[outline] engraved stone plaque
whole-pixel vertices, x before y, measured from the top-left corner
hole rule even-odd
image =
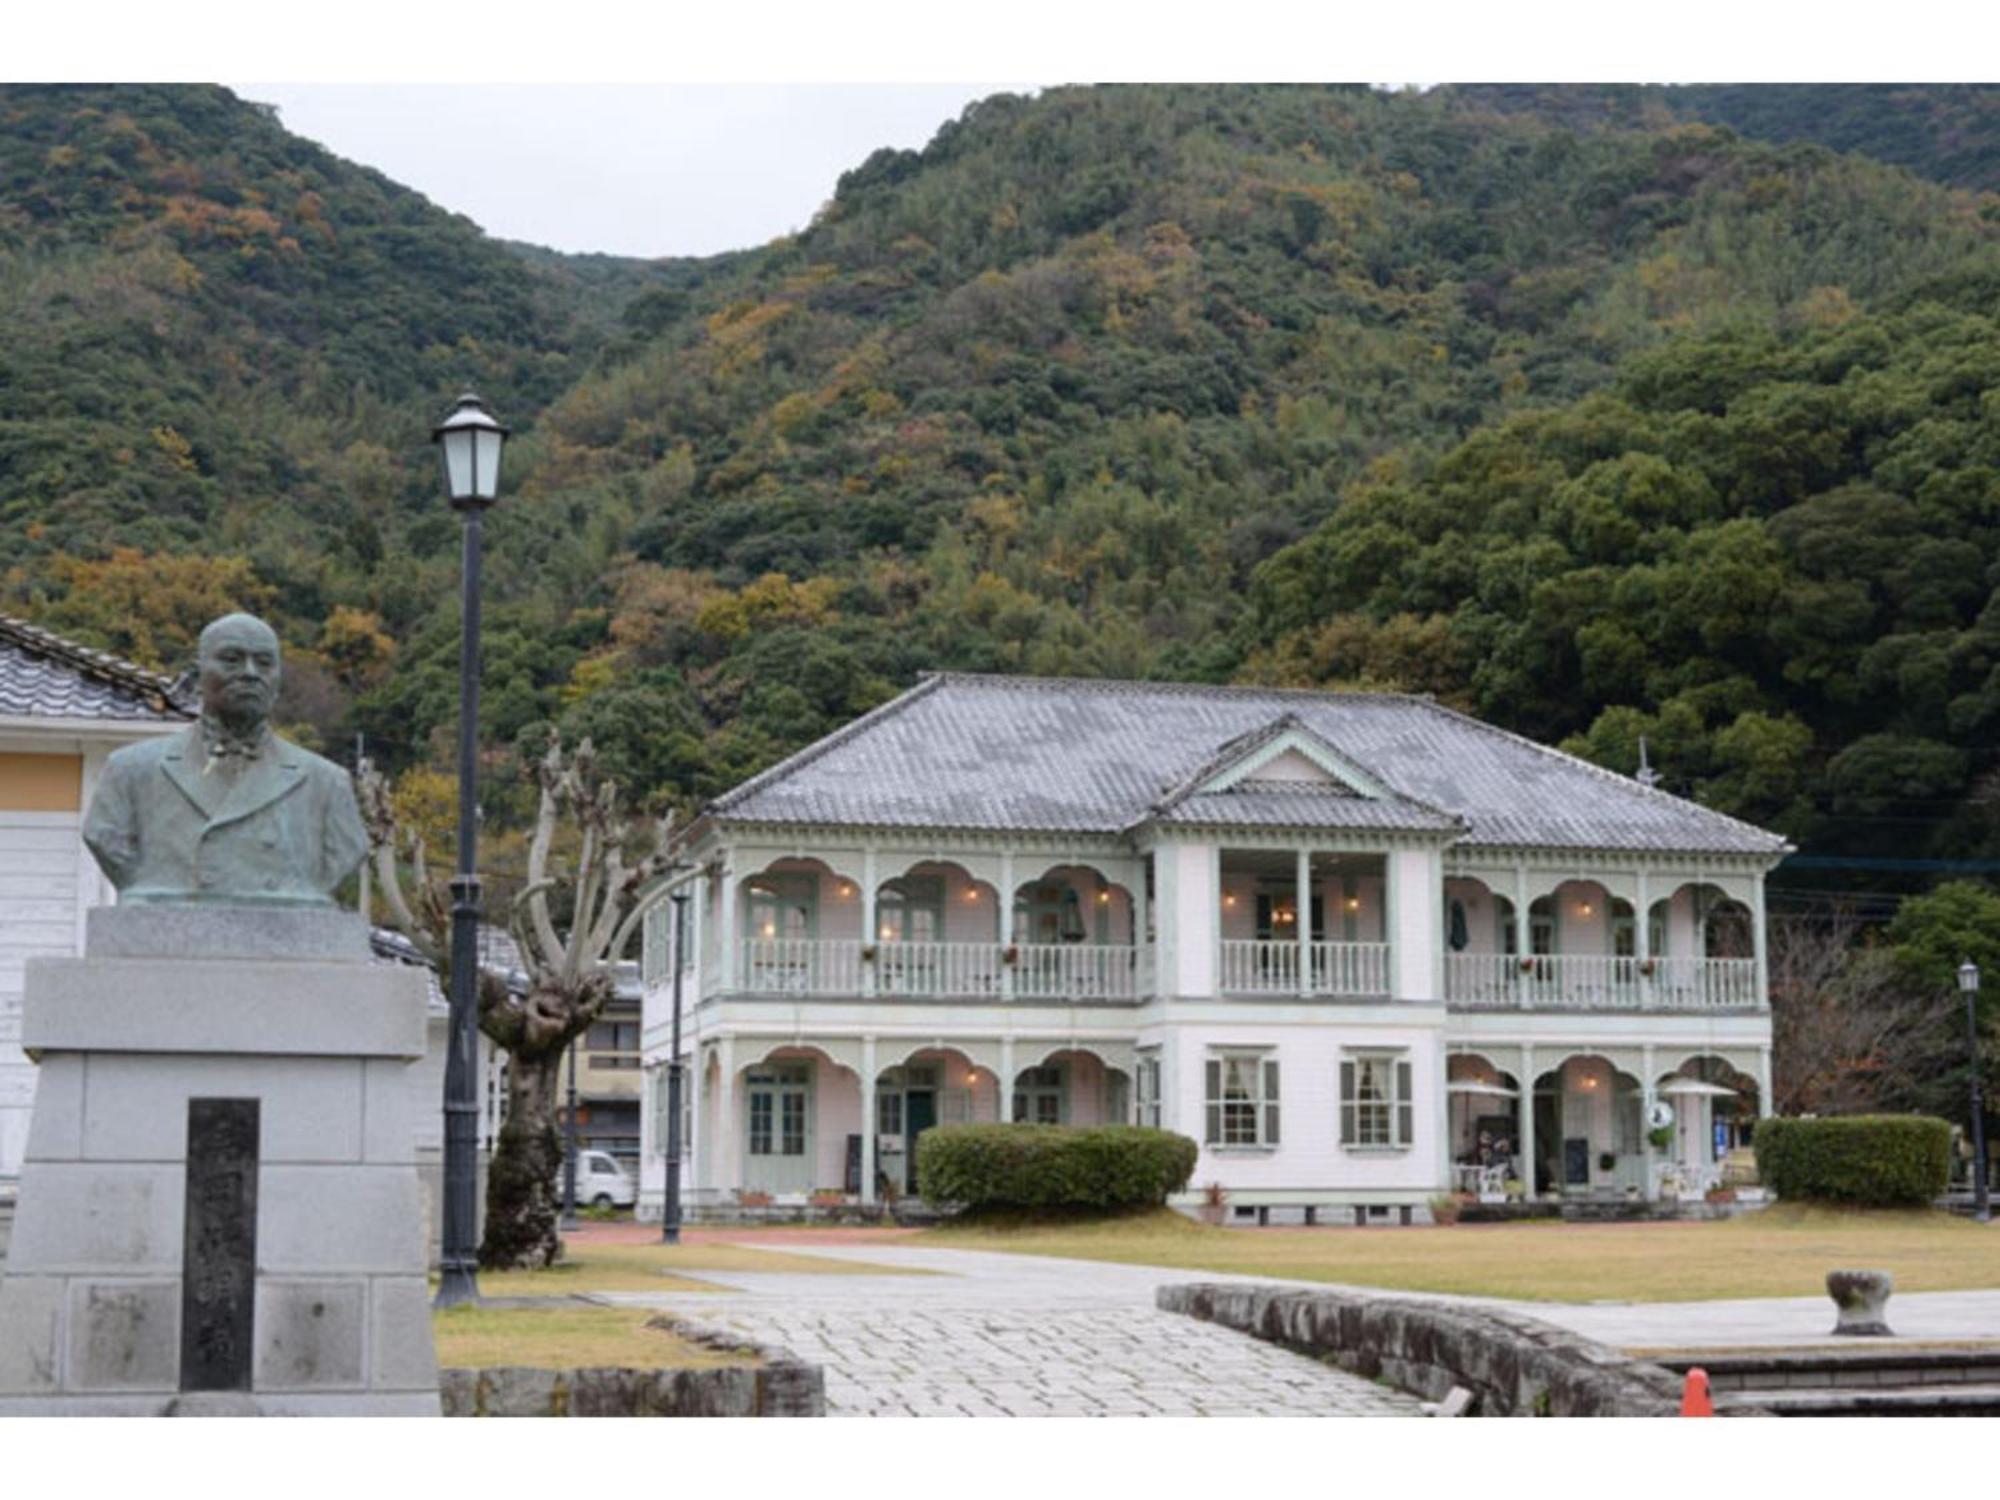
[[[188,1104],[180,1389],[184,1391],[247,1391],[252,1388],[260,1102],[255,1099],[192,1098]]]

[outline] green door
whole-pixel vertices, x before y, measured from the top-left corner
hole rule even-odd
[[[906,1146],[907,1188],[912,1194],[918,1190],[917,1141],[922,1132],[937,1123],[936,1093],[932,1090],[910,1090],[904,1094],[904,1122]]]

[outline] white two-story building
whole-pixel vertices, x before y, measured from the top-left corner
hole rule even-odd
[[[915,1190],[914,1140],[930,1125],[959,1121],[1138,1122],[1189,1134],[1203,1149],[1185,1203],[1219,1185],[1233,1211],[1389,1212],[1452,1188],[1619,1197],[1701,1185],[1770,1099],[1770,1026],[1764,968],[1763,879],[1788,849],[1782,838],[1408,695],[939,675],[715,800],[688,830],[688,857],[697,866],[681,963],[686,1204],[695,1213],[838,1192],[864,1204]],[[660,1212],[674,948],[666,906],[646,929],[643,1047],[648,1077],[641,1213]]]

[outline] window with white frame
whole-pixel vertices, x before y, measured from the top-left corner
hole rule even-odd
[[[1154,1056],[1142,1056],[1137,1060],[1135,1074],[1135,1110],[1134,1121],[1137,1125],[1158,1128],[1161,1123],[1161,1075],[1159,1057]]]
[[[1265,1051],[1245,1051],[1212,1052],[1205,1062],[1205,1141],[1213,1147],[1275,1147],[1279,1142],[1279,1063]]]
[[[1340,1064],[1341,1106],[1341,1143],[1348,1148],[1406,1149],[1413,1141],[1412,1067],[1400,1052],[1350,1052]]]

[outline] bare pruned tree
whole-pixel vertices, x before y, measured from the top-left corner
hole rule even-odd
[[[512,987],[502,975],[482,969],[477,992],[480,1028],[509,1058],[505,1113],[489,1172],[480,1264],[490,1268],[551,1264],[562,1252],[557,1230],[562,1152],[557,1130],[560,1061],[572,1042],[600,1017],[615,995],[614,968],[646,915],[675,885],[677,834],[670,814],[656,822],[650,851],[628,863],[631,828],[621,816],[617,784],[596,778],[596,754],[587,739],[568,758],[554,739],[535,769],[541,798],[529,849],[527,883],[512,903],[507,924],[520,954],[526,984]],[[386,782],[365,763],[356,781],[372,844],[371,875],[391,921],[429,957],[448,985],[450,901],[447,877],[431,872],[420,835],[399,830]],[[576,851],[573,863],[556,855],[560,835],[573,835]]]
[[[1841,1114],[1902,1107],[1936,1065],[1952,1034],[1940,995],[1914,991],[1898,980],[1892,952],[1868,942],[1866,926],[1851,909],[1837,908],[1808,917],[1773,918],[1768,929],[1769,983],[1773,1016],[1774,1105],[1780,1114]]]

